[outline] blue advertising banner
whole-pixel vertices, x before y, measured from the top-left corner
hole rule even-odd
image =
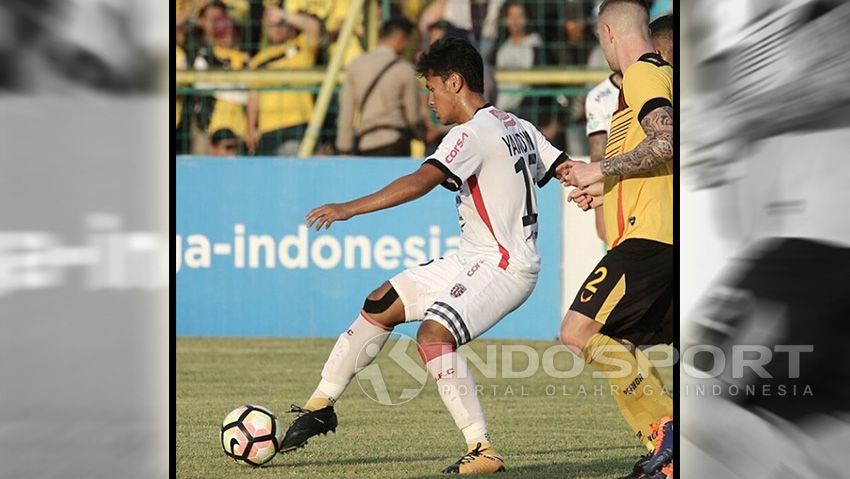
[[[303,217],[314,207],[326,203],[341,202],[375,191],[394,179],[415,170],[420,162],[396,159],[344,159],[242,158],[236,159],[181,157],[177,163],[176,269],[177,273],[177,335],[182,336],[302,337],[336,337],[357,315],[367,294],[404,268],[419,264],[457,248],[459,231],[454,194],[440,187],[412,203],[333,224],[329,230],[307,230]],[[555,339],[560,321],[561,289],[561,191],[557,182],[538,191],[540,227],[538,244],[543,258],[541,274],[536,290],[523,306],[509,315],[484,336],[492,338]],[[399,332],[415,334],[416,324],[400,326]]]

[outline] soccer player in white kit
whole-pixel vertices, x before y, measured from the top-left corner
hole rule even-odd
[[[587,121],[586,126],[586,134],[590,149],[590,159],[592,163],[604,160],[611,120],[615,111],[617,110],[619,94],[622,83],[622,72],[615,72],[591,89],[586,97],[585,104],[585,109]],[[603,209],[603,205],[594,210],[595,214],[597,235],[602,241],[606,241]]]
[[[483,64],[479,53],[464,39],[449,38],[435,42],[417,63],[417,70],[427,81],[429,104],[444,124],[455,124],[435,152],[416,172],[398,179],[376,193],[346,203],[323,205],[307,214],[307,225],[318,229],[357,215],[388,208],[416,199],[441,184],[456,193],[461,236],[458,252],[405,270],[371,293],[353,324],[339,338],[324,367],[320,384],[304,406],[292,408],[299,416],[288,430],[280,450],[289,451],[302,446],[310,437],[336,429],[337,421],[333,406],[356,373],[371,363],[374,355],[358,354],[368,346],[374,352],[382,347],[393,327],[404,322],[423,321],[417,333],[420,356],[437,383],[441,398],[464,436],[469,451],[460,460],[444,469],[445,473],[488,473],[504,471],[504,462],[492,446],[474,382],[464,359],[455,350],[479,336],[528,299],[536,284],[540,262],[536,244],[538,230],[535,186],[544,186],[554,175],[556,167],[568,159],[564,153],[552,146],[532,124],[487,104],[483,96]]]

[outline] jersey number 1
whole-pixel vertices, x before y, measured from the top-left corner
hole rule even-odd
[[[521,171],[525,183],[526,191],[526,215],[522,217],[523,227],[535,224],[537,221],[537,213],[534,209],[531,187],[532,189],[529,167],[536,164],[537,159],[536,154],[530,153],[528,156],[528,166],[526,166],[525,158],[521,156],[515,164],[515,172],[520,173]]]

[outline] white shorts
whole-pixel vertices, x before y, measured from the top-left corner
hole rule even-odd
[[[458,347],[481,335],[524,302],[532,292],[537,282],[537,274],[510,273],[484,259],[476,257],[464,257],[456,254],[441,258],[407,269],[389,280],[404,305],[405,321],[434,320],[446,327],[454,336]]]

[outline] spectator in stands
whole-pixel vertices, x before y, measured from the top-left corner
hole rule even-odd
[[[351,10],[352,0],[337,0],[333,1],[313,0],[286,0],[283,7],[289,12],[295,13],[299,12],[313,15],[321,21],[327,34],[327,51],[322,63],[326,63],[331,58],[335,51],[339,34],[343,23]],[[352,61],[364,53],[363,44],[364,29],[362,12],[360,12],[355,20],[353,36],[345,51],[343,59],[343,66],[347,66]]]
[[[284,8],[290,12],[298,12],[310,14],[318,18],[324,27],[325,34],[321,43],[323,47],[319,50],[318,64],[328,64],[337,50],[338,40],[342,26],[352,8],[352,0],[284,0]],[[364,7],[357,15],[354,20],[353,35],[347,45],[342,58],[342,65],[345,69],[354,59],[364,54],[364,44],[363,11],[369,7]],[[334,150],[335,137],[333,130],[338,121],[337,111],[329,108],[320,129],[317,151],[321,154],[332,154]],[[339,97],[335,92],[330,104],[339,104]]]
[[[313,99],[310,92],[265,91],[250,93],[248,103],[248,131],[246,142],[249,152],[266,156],[292,156],[296,154],[300,143],[313,112]],[[276,7],[268,7],[264,16],[264,24],[270,45],[263,49],[250,61],[249,68],[254,69],[284,70],[310,68],[314,65],[321,35],[321,25],[317,19],[307,14],[291,13]]]
[[[425,8],[420,18],[419,29],[424,39],[430,25],[440,20],[445,20],[460,28],[471,32],[472,36],[471,42],[478,48],[485,64],[492,64],[492,55],[494,51],[498,30],[499,13],[504,0],[436,0]]]
[[[565,45],[560,51],[559,64],[566,65],[586,66],[591,51],[596,44],[595,35],[592,29],[592,23],[588,21],[591,16],[594,5],[593,0],[572,0],[566,4],[566,17],[563,24],[565,39]]]
[[[218,69],[235,71],[244,69],[247,64],[248,58],[246,53],[234,47],[235,41],[234,27],[225,4],[217,0],[210,2],[201,12],[201,22],[204,32],[204,44],[199,50],[193,61],[193,69],[198,70]],[[219,89],[210,96],[197,98],[195,108],[196,118],[200,127],[212,135],[221,129],[229,129],[240,138],[246,138],[247,122],[245,114],[245,106],[247,102],[247,93],[239,91],[227,91],[226,87],[238,86],[230,84],[200,85]]]
[[[423,137],[420,110],[419,85],[413,66],[398,55],[405,51],[414,27],[408,20],[402,17],[393,17],[383,23],[380,29],[378,46],[372,51],[354,60],[347,69],[341,95],[336,146],[340,153],[367,156],[410,156],[410,139]],[[355,126],[355,117],[359,117],[359,123]]]
[[[542,65],[546,64],[545,55],[540,36],[536,33],[526,33],[526,12],[524,6],[514,1],[506,4],[504,12],[504,21],[507,32],[507,38],[499,47],[496,54],[496,69],[528,70],[537,65]],[[508,93],[503,91],[499,96],[496,104],[499,109],[516,113],[523,99],[523,95],[519,93]],[[500,89],[517,89],[523,86],[519,84],[501,84]]]
[[[424,37],[427,39],[427,44],[423,47],[426,48],[438,40],[444,37],[448,31],[456,28],[449,22],[445,20],[439,20],[427,26],[427,31]]]
[[[176,99],[175,110],[176,114],[175,125],[175,149],[178,154],[186,154],[191,151],[190,144],[189,120],[185,118],[183,106],[187,99],[185,95],[178,94]],[[186,40],[186,22],[176,25],[175,38],[176,42],[175,49],[175,68],[177,71],[188,70],[188,63],[186,53],[183,47]]]
[[[237,155],[239,151],[239,139],[233,131],[227,128],[223,128],[216,131],[211,137],[211,154],[214,156],[223,156],[232,157]]]

